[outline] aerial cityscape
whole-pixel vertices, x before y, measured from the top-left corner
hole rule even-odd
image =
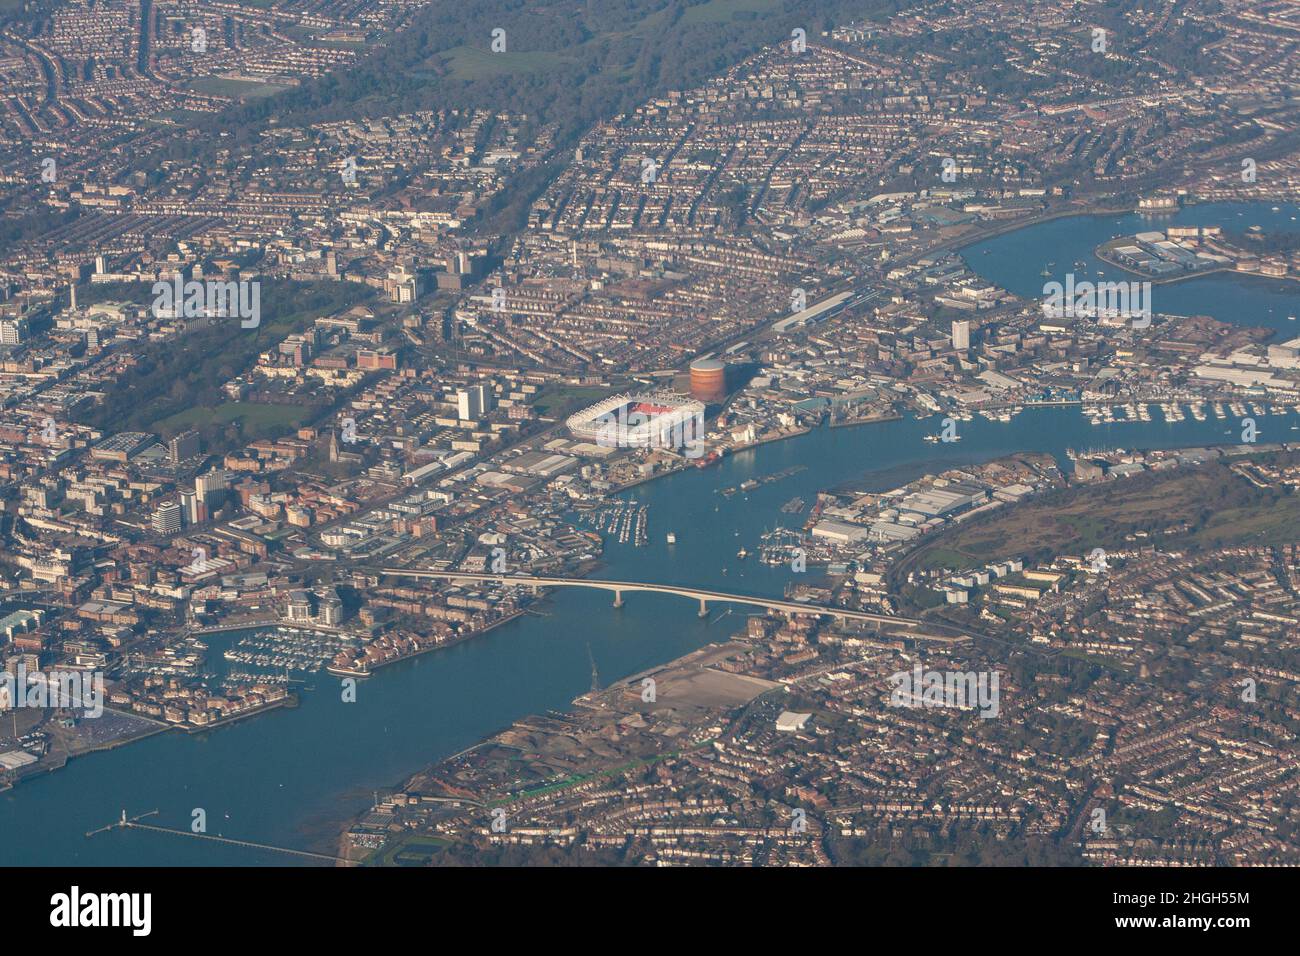
[[[481,0],[0,0],[0,863],[13,866],[268,867],[1275,867],[1300,865],[1300,0]]]

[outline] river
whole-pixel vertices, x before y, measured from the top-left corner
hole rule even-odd
[[[336,679],[317,673],[297,708],[286,708],[203,734],[164,733],[115,750],[74,759],[63,770],[29,780],[0,796],[0,863],[15,865],[300,865],[297,858],[145,831],[113,830],[88,838],[84,834],[119,817],[159,810],[147,821],[188,830],[194,807],[206,810],[208,832],[250,841],[333,853],[339,828],[371,802],[373,790],[394,786],[422,767],[474,744],[527,714],[564,708],[591,685],[588,646],[603,685],[726,637],[738,628],[747,609],[712,606],[708,620],[697,617],[698,604],[672,596],[631,593],[617,610],[606,592],[560,589],[541,607],[542,615],[523,617],[474,640],[385,668],[360,684],[356,703],[343,702]],[[852,480],[865,490],[890,488],[926,472],[1021,451],[1047,451],[1063,461],[1066,448],[1171,447],[1235,441],[1231,421],[1165,423],[1157,410],[1151,422],[1092,427],[1075,407],[1028,409],[1006,424],[977,419],[960,423],[960,443],[924,443],[936,423],[911,419],[815,432],[738,454],[714,468],[690,471],[638,487],[627,495],[649,506],[650,544],[640,548],[607,540],[603,577],[691,585],[736,593],[780,595],[792,572],[735,556],[741,545],[753,552],[764,529],[801,520],[778,509],[796,495],[812,503],[817,492]],[[971,247],[964,255],[987,278],[1024,295],[1036,296],[1044,263],[1091,259],[1091,248],[1111,235],[1143,228],[1152,220],[1114,216],[1053,221]],[[1300,312],[1300,287],[1256,278],[1206,277],[1157,290],[1156,311],[1197,312],[1229,320],[1287,328],[1286,315]],[[1188,209],[1161,222],[1241,222],[1279,226],[1300,212],[1292,205],[1273,215],[1266,206],[1222,206]],[[1262,418],[1260,441],[1300,440],[1296,415]],[[742,495],[723,496],[716,490],[803,464],[806,469]]]

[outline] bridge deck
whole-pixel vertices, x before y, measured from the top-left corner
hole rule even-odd
[[[458,581],[475,581],[535,587],[576,587],[611,591],[620,596],[623,591],[661,593],[697,599],[703,603],[712,602],[744,604],[792,613],[826,615],[848,620],[860,620],[909,628],[916,628],[921,622],[906,617],[896,617],[851,609],[748,595],[741,595],[689,587],[629,581],[616,581],[597,579],[551,577],[451,571],[425,571],[401,568],[383,568],[378,571],[385,575]]]

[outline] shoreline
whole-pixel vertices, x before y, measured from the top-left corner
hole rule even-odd
[[[350,861],[352,865],[364,865],[388,844],[386,840],[377,847],[359,847],[351,845],[350,834],[364,818],[364,813],[347,817],[346,822],[340,829],[335,845],[337,856]],[[518,720],[505,727],[485,736],[470,746],[434,761],[405,775],[396,785],[389,788],[392,793],[404,792],[416,778],[434,768],[492,743],[498,736],[517,724]],[[669,668],[697,654],[699,650],[687,652],[669,660],[614,679],[608,687],[634,682],[640,676]],[[1268,453],[1275,450],[1296,451],[1300,446],[1295,443],[1281,442],[1275,446],[1271,443],[1262,445],[1257,449],[1257,453]],[[1226,442],[1212,442],[1202,445],[1174,446],[1169,450],[1203,448],[1238,448],[1240,443]],[[576,711],[579,702],[588,695],[582,694],[570,701],[566,712]],[[940,619],[940,627],[954,627],[950,623]],[[970,639],[968,634],[952,640]],[[989,460],[996,461],[1008,455],[1002,455]],[[1080,487],[1071,482],[1066,487]],[[1023,452],[1007,453],[1016,456]],[[524,720],[533,715],[525,715]]]
[[[829,428],[845,428],[876,424],[885,422],[901,420],[905,417],[904,413],[893,411],[887,414],[837,421],[832,420],[828,424]]]
[[[387,788],[390,792],[401,792],[417,776],[429,768],[471,752],[491,743],[494,738],[509,728],[513,723],[486,735],[468,747],[416,769],[405,775],[394,785]],[[349,834],[362,818],[362,814],[345,816],[336,841],[336,855],[350,859],[357,865],[362,865],[373,854],[374,849],[359,857],[350,856]],[[1079,401],[1028,404],[1024,406],[1025,411],[1035,408],[1060,408],[1087,404]],[[755,444],[768,444],[789,438],[799,437],[812,432],[816,428],[805,428],[794,434],[789,434],[766,440]],[[1217,448],[1236,447],[1240,443],[1228,442],[1210,442],[1202,444],[1177,447],[1200,448]],[[672,666],[676,661],[689,656],[693,651],[679,657],[644,669],[637,673],[647,673]],[[905,414],[899,413],[891,417],[874,421],[844,423],[848,425],[867,425],[907,418]],[[1278,446],[1286,451],[1296,447],[1290,442],[1280,442]],[[636,674],[618,678],[618,682],[625,682]],[[571,710],[581,696],[568,702]],[[665,475],[657,475],[636,484],[641,484]],[[583,569],[581,573],[585,574],[594,571],[594,567]],[[823,422],[819,427],[839,427]],[[1124,422],[1116,424],[1143,424],[1138,422]]]
[[[104,708],[117,714],[149,722],[153,727],[141,733],[104,742],[88,748],[66,753],[57,764],[36,767],[0,784],[0,794],[11,791],[25,781],[57,772],[65,768],[72,760],[117,749],[167,732],[180,732],[190,736],[226,728],[243,720],[261,716],[279,709],[297,707],[301,701],[289,691],[284,697],[203,725],[169,723],[132,711],[111,707]],[[449,642],[440,643],[403,656],[382,662],[365,674],[334,674],[338,676],[370,677],[387,665],[409,660],[427,653],[459,645],[530,613],[530,609],[522,608],[485,627]],[[193,634],[212,634],[248,630],[258,630],[285,625],[281,620],[215,626],[189,632]],[[311,626],[302,626],[301,630],[318,630]],[[326,673],[335,673],[325,666]]]
[[[710,465],[721,464],[723,460],[764,445],[800,437],[814,430],[818,425],[781,433],[729,448],[727,452]],[[640,478],[611,489],[608,495],[615,496],[637,487],[645,485],[660,479],[677,475],[696,467],[693,462]],[[858,424],[854,422],[844,424]]]
[[[1060,210],[1052,214],[1021,222],[1006,223],[975,236],[958,240],[955,251],[1007,234],[1058,219],[1079,216],[1100,216],[1116,214],[1131,214],[1131,210],[1123,209],[1110,210],[1104,209],[1084,208]],[[59,766],[46,769],[40,772],[50,773],[62,768],[73,757],[115,748],[173,729],[185,729],[190,733],[214,729],[247,717],[255,716],[284,704],[276,701],[274,706],[256,708],[214,724],[191,729],[178,725],[159,724],[155,728],[137,736],[108,742],[67,757]],[[384,661],[373,668],[365,676],[371,676],[388,664],[410,659],[433,651],[458,645],[531,612],[530,609],[521,609],[485,627],[450,641],[428,647],[410,654]],[[243,630],[255,630],[280,626],[297,627],[303,630],[315,630],[310,624],[271,620],[259,620],[240,623],[225,624],[192,631],[196,635],[221,633]],[[805,436],[827,422],[823,421],[814,426],[778,434],[735,448],[730,454],[748,451],[760,446]],[[914,414],[918,418],[925,417],[910,410],[902,413],[827,424],[829,428],[854,427],[904,419]],[[611,496],[620,495],[633,488],[657,479],[688,471],[693,463],[687,462],[676,468],[640,479],[610,491]],[[472,752],[490,742],[498,731],[486,735],[477,742],[462,750],[461,754]],[[340,843],[346,840],[347,834],[358,818],[345,816],[345,824],[339,836]],[[1167,281],[1185,278],[1197,278],[1210,273],[1199,273]],[[1050,405],[1084,404],[1081,400],[1077,402],[1055,402]],[[420,772],[419,768],[403,778],[403,783],[408,782],[414,774]],[[1214,200],[1206,202],[1237,202],[1234,200]],[[153,719],[125,711],[146,720]],[[1025,404],[1025,408],[1034,408],[1036,404]],[[1231,441],[1218,444],[1231,445]],[[592,573],[584,569],[581,574]],[[329,630],[321,633],[337,633]],[[26,775],[36,777],[37,773]]]
[[[1093,251],[1093,255],[1099,260],[1130,275],[1136,276],[1152,285],[1169,285],[1215,275],[1225,276],[1232,275],[1265,279],[1275,281],[1285,281],[1300,282],[1300,276],[1293,275],[1269,276],[1256,271],[1239,270],[1234,266],[1220,266],[1210,269],[1184,273],[1160,279],[1156,278],[1124,264],[1112,258],[1103,251],[1103,246],[1098,246]]]
[[[484,627],[449,641],[434,644],[401,656],[382,661],[365,671],[337,668],[330,666],[324,667],[325,672],[337,677],[350,677],[362,679],[370,677],[387,666],[416,658],[428,653],[453,647],[471,640],[531,612],[529,608],[521,608]]]
[[[1249,205],[1276,202],[1296,203],[1300,201],[1291,196],[1274,196],[1267,199],[1187,199],[1177,209],[1157,212],[1124,206],[1118,207],[1086,206],[1070,210],[1061,210],[1021,220],[1016,220],[972,236],[960,237],[936,245],[925,252],[916,254],[915,258],[924,258],[945,253],[956,253],[987,240],[1063,218],[1078,216],[1096,217],[1114,215],[1136,215],[1148,218],[1171,217],[1194,207],[1219,204],[1226,205]]]
[[[29,772],[20,775],[10,782],[0,785],[0,794],[12,790],[26,780],[58,772],[74,760],[98,753],[115,750],[164,733],[175,732],[193,735],[230,726],[242,720],[258,716],[283,707],[297,707],[298,699],[290,693],[284,697],[219,719],[209,724],[198,725],[171,723],[131,711],[106,706],[105,710],[116,714],[149,722],[153,727],[140,733],[107,741],[87,748],[65,753],[62,760],[51,766],[37,766]]]
[[[1075,209],[1064,209],[1020,220],[1009,221],[994,228],[967,237],[957,237],[949,242],[941,243],[923,253],[918,253],[914,258],[926,258],[941,254],[959,253],[963,250],[986,241],[1024,229],[1030,228],[1060,219],[1081,216],[1090,216],[1127,215],[1135,212],[1131,208],[1123,207],[1109,208],[1089,205]]]
[[[30,772],[21,774],[0,786],[0,793],[10,792],[25,781],[55,773],[65,768],[71,761],[98,753],[114,750],[161,734],[180,729],[179,725],[173,725],[145,716],[105,705],[105,710],[121,716],[127,716],[149,722],[155,726],[129,737],[118,738],[73,752],[67,752],[62,755],[62,760],[51,766],[35,766]]]

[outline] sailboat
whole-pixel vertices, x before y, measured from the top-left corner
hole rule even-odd
[[[666,536],[666,540],[667,544],[671,545],[676,543],[676,537],[674,532],[668,532]]]

